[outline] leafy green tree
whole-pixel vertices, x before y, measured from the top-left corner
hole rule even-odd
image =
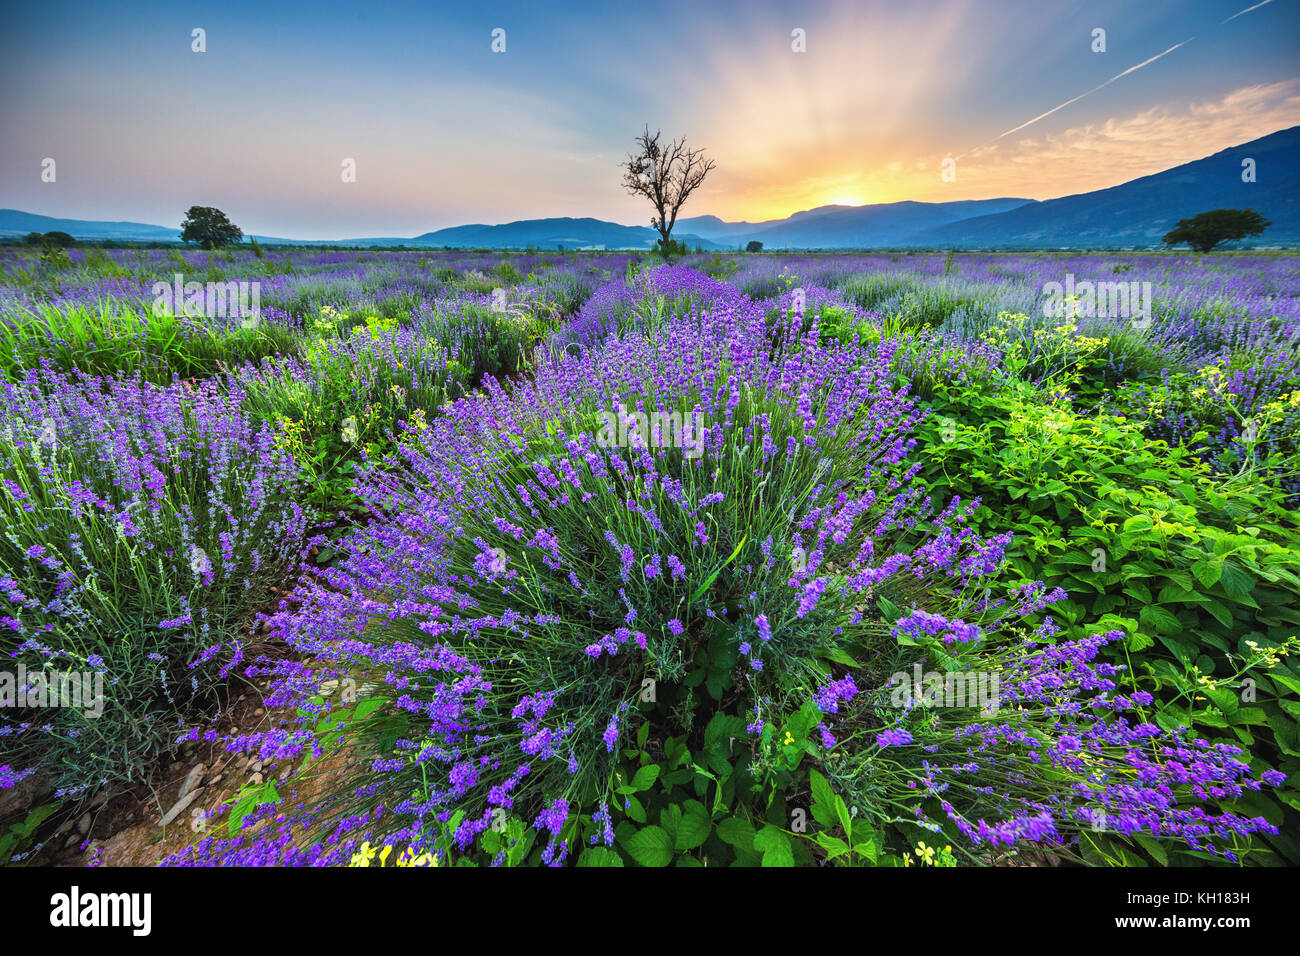
[[[752,240],[747,243],[745,252],[750,253],[758,253],[762,251],[763,247],[763,242],[756,240]]]
[[[1251,209],[1219,209],[1201,213],[1189,219],[1179,220],[1174,228],[1163,237],[1163,243],[1171,246],[1187,242],[1196,252],[1209,252],[1222,242],[1239,240],[1249,235],[1258,235],[1271,225],[1270,221]]]
[[[75,245],[76,241],[74,237],[66,232],[57,230],[42,234],[35,232],[29,233],[24,240],[29,244],[51,247],[69,248]]]
[[[186,243],[195,242],[207,250],[237,243],[243,238],[242,230],[231,222],[224,212],[214,207],[193,206],[186,212],[186,217],[181,226],[181,240]]]

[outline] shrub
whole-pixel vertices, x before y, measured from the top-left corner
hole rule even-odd
[[[484,376],[506,377],[522,372],[528,367],[534,347],[541,336],[541,330],[535,327],[517,301],[494,302],[490,294],[440,299],[416,317],[413,324],[423,338],[443,348],[449,356],[469,371],[469,383],[476,386]]]
[[[1065,596],[1033,580],[998,584],[1009,535],[984,538],[969,526],[978,503],[954,501],[936,516],[905,464],[917,407],[891,384],[893,349],[826,346],[795,317],[774,350],[764,308],[740,306],[681,316],[538,367],[535,381],[464,398],[405,442],[386,469],[364,469],[357,491],[388,519],[356,534],[341,565],[305,582],[275,624],[316,665],[283,667],[277,699],[300,706],[298,727],[227,740],[230,749],[310,762],[342,741],[373,748],[374,758],[348,790],[294,815],[268,804],[228,838],[206,840],[172,862],[343,862],[372,841],[485,862],[562,864],[581,845],[580,864],[665,863],[675,859],[778,863],[812,859],[785,816],[799,793],[813,787],[816,816],[838,818],[815,839],[820,854],[878,859],[882,831],[904,817],[982,848],[1035,841],[1079,854],[1079,835],[1106,811],[1125,835],[1171,837],[1202,847],[1204,833],[1250,835],[1271,825],[1207,805],[1183,811],[1198,789],[1162,762],[1163,747],[1185,749],[1203,784],[1229,795],[1263,785],[1231,751],[1207,750],[1181,732],[1131,726],[1120,713],[1150,701],[1140,692],[1116,701],[1118,668],[1094,659],[1117,631],[1064,643],[1044,610]],[[1003,671],[1014,713],[984,713],[987,701],[942,715],[891,705],[890,678],[906,663],[958,674],[989,666]],[[340,705],[316,692],[322,679],[371,674],[370,684]]]
[[[1087,620],[1123,631],[1124,640],[1106,645],[1105,656],[1151,681],[1159,697],[1148,719],[1168,732],[1184,725],[1218,743],[1252,746],[1254,768],[1280,771],[1292,780],[1300,769],[1300,671],[1288,657],[1300,619],[1300,538],[1291,513],[1276,490],[1252,481],[1221,488],[1190,450],[1148,440],[1137,421],[1101,413],[1077,414],[1063,397],[1022,382],[1002,379],[993,387],[955,387],[938,391],[922,435],[923,475],[936,494],[982,495],[984,504],[973,518],[986,533],[1015,532],[1010,558],[1021,575],[1067,589],[1072,597],[1060,607],[1071,638],[1085,637]],[[1248,792],[1238,796],[1237,805],[1283,829],[1268,841],[1286,860],[1300,859],[1300,848],[1289,835],[1300,799],[1292,783],[1270,795]]]
[[[389,452],[393,438],[407,423],[423,421],[439,413],[439,409],[465,390],[470,370],[449,357],[444,348],[411,329],[394,329],[382,320],[372,319],[368,326],[358,328],[345,338],[320,338],[305,346],[302,358],[282,357],[264,359],[258,366],[246,366],[235,375],[243,394],[243,406],[253,421],[278,432],[277,444],[287,450],[296,462],[314,522],[331,521],[344,512],[364,511],[350,493],[354,466],[367,458],[382,458]]]
[[[545,821],[553,838],[545,860],[563,859],[559,834],[569,816],[554,805],[609,803],[618,744],[642,718],[662,723],[664,732],[691,733],[723,711],[732,737],[782,711],[797,686],[810,695],[840,643],[831,632],[859,635],[868,625],[843,596],[818,604],[824,590],[860,592],[899,567],[875,568],[872,536],[904,533],[917,495],[886,496],[900,484],[893,467],[906,450],[907,403],[884,384],[885,362],[850,368],[855,356],[806,342],[810,352],[771,363],[761,318],[739,332],[721,317],[712,322],[681,321],[651,340],[635,337],[602,357],[592,353],[539,368],[537,384],[465,398],[402,448],[401,466],[371,476],[361,493],[392,520],[361,535],[343,564],[303,594],[310,611],[279,619],[292,642],[343,665],[330,648],[346,632],[349,663],[367,670],[388,659],[411,745],[380,761],[385,772],[367,784],[412,811],[412,840],[437,814],[464,810],[454,839],[462,852],[502,809]],[[634,424],[630,448],[597,441],[602,411],[622,403],[687,420],[687,437]],[[420,683],[434,694],[411,692],[404,674],[432,670]],[[644,707],[647,681],[659,686],[653,707]],[[329,638],[320,628],[327,619],[343,629]],[[691,383],[717,360],[717,374]]]
[[[20,384],[3,386],[6,412],[0,444],[3,455],[0,510],[7,534],[0,541],[0,565],[5,601],[0,642],[8,667],[24,666],[30,674],[68,670],[98,673],[106,686],[101,716],[74,709],[4,711],[0,723],[7,758],[52,777],[63,795],[91,791],[104,781],[139,781],[173,744],[181,721],[212,708],[211,691],[243,653],[239,624],[266,601],[300,551],[304,514],[295,501],[295,465],[268,430],[255,428],[240,408],[242,393],[223,394],[215,385],[157,387],[143,382],[46,373],[31,373]]]

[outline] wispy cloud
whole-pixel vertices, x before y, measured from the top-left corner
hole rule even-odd
[[[1300,123],[1300,77],[1284,81],[1243,87],[1216,99],[1194,102],[1182,108],[1158,106],[1106,122],[1076,126],[1044,137],[1030,137],[997,143],[973,151],[961,168],[962,180],[975,196],[1030,195],[1040,199],[1104,188],[1193,160]]]

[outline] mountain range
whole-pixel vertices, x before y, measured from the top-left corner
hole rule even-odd
[[[1300,126],[1295,126],[1167,170],[1104,189],[1043,201],[1009,198],[931,203],[909,201],[858,206],[829,205],[762,222],[728,222],[710,215],[679,219],[673,236],[691,248],[710,250],[734,249],[756,239],[767,249],[869,249],[873,248],[1046,249],[1155,248],[1177,220],[1216,208],[1252,208],[1271,221],[1271,227],[1248,244],[1258,247],[1300,247]],[[449,227],[410,238],[391,237],[318,241],[256,236],[260,243],[430,248],[649,249],[658,237],[655,230],[594,219],[563,217]],[[179,229],[132,222],[107,222],[60,219],[8,209],[0,210],[0,238],[58,230],[86,240],[179,242]],[[1253,165],[1254,181],[1244,179],[1244,165]]]

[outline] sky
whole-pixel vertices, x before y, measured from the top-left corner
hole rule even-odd
[[[189,205],[217,205],[248,233],[305,239],[411,236],[446,226],[569,215],[648,225],[650,207],[622,190],[620,164],[644,125],[707,150],[717,166],[681,213],[760,222],[821,205],[1017,197],[1045,199],[1116,185],[1300,123],[1300,0],[1088,0],[858,0],[852,3],[681,2],[645,3],[224,2],[10,3],[0,13],[0,206],[60,217],[178,225]]]

